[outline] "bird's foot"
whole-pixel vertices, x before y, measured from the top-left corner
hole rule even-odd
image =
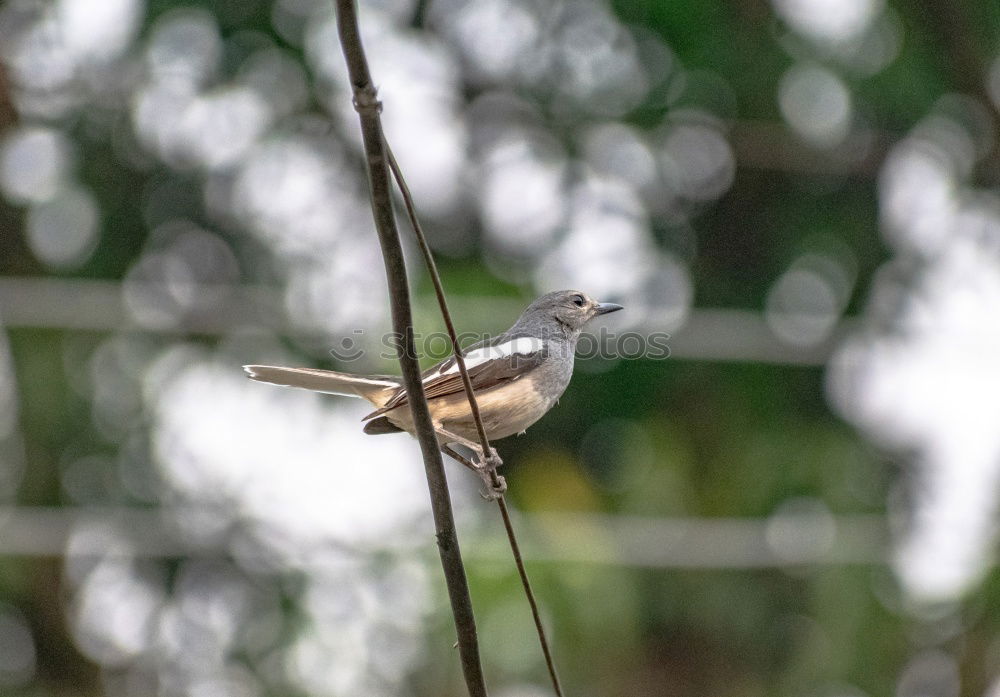
[[[495,448],[490,447],[490,453],[485,457],[481,451],[476,453],[476,468],[485,483],[486,489],[479,494],[486,500],[497,500],[508,490],[505,478],[496,472],[503,463]]]

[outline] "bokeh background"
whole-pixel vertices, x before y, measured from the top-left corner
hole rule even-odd
[[[413,189],[462,332],[500,332],[537,293],[570,286],[628,307],[602,324],[617,336],[668,332],[670,356],[587,357],[557,409],[522,437],[500,442],[518,525],[568,695],[589,696],[997,697],[1000,693],[1000,579],[995,570],[1000,472],[1000,2],[968,0],[364,0],[360,15],[389,137]],[[0,19],[0,694],[21,697],[461,696],[463,691],[417,447],[407,436],[364,437],[361,403],[247,382],[239,365],[266,362],[395,373],[382,351],[388,304],[340,49],[328,0],[4,0]],[[495,508],[478,498],[476,478],[448,463],[490,686],[498,697],[548,696],[544,667]],[[410,264],[421,335],[442,329],[420,263]],[[349,366],[331,358],[336,347],[364,350]]]

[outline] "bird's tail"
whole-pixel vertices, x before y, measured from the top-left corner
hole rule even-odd
[[[251,379],[278,385],[295,387],[320,392],[340,395],[361,397],[380,408],[400,386],[398,379],[390,376],[363,376],[326,370],[256,365],[245,365],[244,370]]]

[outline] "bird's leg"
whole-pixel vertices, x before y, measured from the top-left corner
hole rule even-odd
[[[476,457],[476,461],[471,461],[458,453],[448,445],[441,446],[441,451],[453,458],[480,475],[486,485],[486,491],[480,493],[488,500],[494,500],[500,497],[507,489],[505,478],[497,473],[497,468],[503,463],[494,447],[490,447],[490,456],[484,456],[482,448],[480,444],[457,435],[441,428],[436,428],[438,434],[449,443],[458,443],[467,447],[474,451]]]
[[[470,440],[452,432],[438,425],[434,427],[436,432],[440,437],[439,440],[446,443],[457,443],[471,449],[478,455],[482,455],[482,448],[479,442]]]
[[[486,488],[484,491],[480,492],[484,499],[489,500],[495,500],[501,496],[506,490],[506,485],[505,478],[500,475],[496,475],[497,483],[494,484],[490,471],[481,464],[476,463],[462,455],[449,446],[445,445],[440,448],[442,452],[456,460],[480,476],[484,481]]]
[[[480,475],[481,472],[480,468],[471,460],[449,446],[444,444],[441,448],[441,452],[456,460],[466,467]]]
[[[484,455],[483,449],[480,443],[475,441],[470,440],[442,428],[438,427],[436,431],[442,438],[445,441],[449,443],[458,443],[473,450],[478,460],[477,467],[482,468],[484,467],[496,470],[503,463],[494,447],[490,446],[490,455]]]

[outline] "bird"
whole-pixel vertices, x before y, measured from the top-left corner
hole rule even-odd
[[[507,331],[464,348],[463,356],[488,440],[493,441],[524,432],[556,404],[571,380],[577,343],[584,327],[596,317],[624,309],[620,304],[596,301],[581,291],[563,290],[545,294],[530,304]],[[329,370],[261,365],[244,365],[246,375],[256,381],[338,395],[360,397],[375,408],[363,418],[365,433],[373,435],[403,432],[415,435],[407,392],[400,377],[385,375],[361,375]],[[441,451],[482,475],[488,486],[497,482],[489,474],[500,462],[495,450],[484,454],[454,354],[422,372],[422,384]],[[454,450],[456,443],[474,451],[477,460],[472,462]]]

